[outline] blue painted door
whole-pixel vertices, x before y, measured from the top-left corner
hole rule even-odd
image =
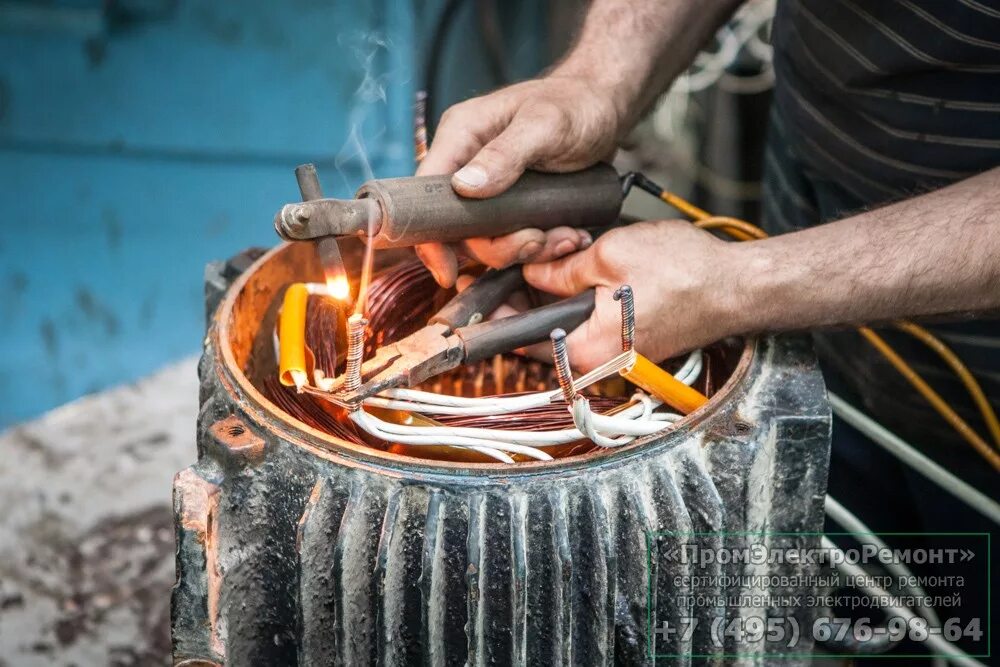
[[[412,101],[426,39],[443,2],[400,0],[295,0],[290,2],[197,0],[0,0],[0,427],[34,415],[80,395],[147,374],[171,360],[198,351],[203,330],[202,273],[207,261],[227,257],[250,245],[273,246],[272,216],[281,204],[298,196],[292,171],[299,162],[316,162],[328,195],[346,196],[371,174],[393,176],[412,173]],[[449,42],[443,86],[449,99],[492,88],[476,29],[473,2],[466,2]],[[511,57],[516,70],[530,73],[540,66],[543,2],[498,3],[517,31]]]

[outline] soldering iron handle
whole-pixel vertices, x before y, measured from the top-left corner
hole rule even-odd
[[[615,221],[620,212],[623,196],[617,172],[609,165],[601,163],[581,171],[557,174],[528,171],[510,188],[502,194],[486,199],[473,199],[460,196],[453,189],[449,175],[413,177],[369,181],[360,188],[357,197],[377,201],[381,223],[371,242],[376,248],[405,247],[431,242],[453,242],[475,237],[496,237],[527,228],[550,229],[560,226],[583,228],[608,225]],[[317,217],[334,215],[338,211],[317,211]]]
[[[576,296],[513,316],[463,327],[455,331],[465,342],[465,363],[473,363],[526,346],[548,340],[552,330],[558,328],[571,331],[584,322],[590,315],[595,305],[595,294],[592,288]]]
[[[430,324],[444,323],[452,330],[480,322],[504,303],[510,294],[525,283],[520,264],[502,269],[488,269],[463,291],[456,295],[436,314],[429,320]]]

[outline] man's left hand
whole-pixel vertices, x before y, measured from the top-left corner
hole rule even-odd
[[[596,288],[596,305],[591,317],[567,337],[570,361],[577,371],[586,372],[621,352],[621,324],[620,305],[611,296],[620,285],[629,284],[634,292],[636,315],[636,349],[655,363],[741,331],[738,281],[732,277],[741,275],[742,257],[739,244],[728,243],[682,220],[637,223],[607,232],[587,249],[554,261],[524,265],[524,274],[529,286],[562,297],[572,296],[592,287]]]

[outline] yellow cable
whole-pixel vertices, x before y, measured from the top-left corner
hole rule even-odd
[[[915,337],[936,353],[952,370],[960,379],[978,408],[996,446],[1000,448],[1000,420],[978,382],[972,373],[956,354],[941,340],[925,328],[912,322],[906,321],[898,321],[894,325],[899,329]]]
[[[734,238],[738,240],[760,240],[769,237],[764,231],[752,224],[744,221],[733,218],[718,216],[714,216],[692,223],[702,229],[721,229]]]
[[[311,366],[310,359],[311,355],[305,343],[306,314],[309,295],[304,283],[293,283],[286,289],[279,318],[279,380],[285,386],[294,386],[299,389],[308,382]]]
[[[738,240],[743,241],[758,238],[766,238],[766,233],[750,223],[740,220],[718,216],[713,216],[709,213],[699,208],[675,194],[665,190],[660,193],[659,198],[695,221],[697,226],[707,229],[720,228],[725,228],[726,232]],[[724,220],[728,224],[721,224]]]
[[[884,356],[925,399],[929,401],[937,412],[998,471],[1000,471],[1000,455],[991,448],[951,407],[916,371],[893,350],[883,338],[867,327],[858,327],[858,331]]]
[[[695,220],[703,220],[712,217],[710,213],[699,208],[675,194],[667,191],[662,191],[659,196],[660,199],[677,209],[689,217]]]
[[[1000,471],[1000,456],[909,364],[896,353],[886,341],[868,327],[858,327],[858,332],[883,355],[955,430],[964,439],[997,470]],[[966,365],[939,339],[926,329],[909,321],[901,320],[895,326],[916,337],[934,350],[962,381],[982,414],[992,437],[1000,448],[1000,421],[978,383]],[[704,229],[721,229],[738,240],[763,239],[769,237],[762,229],[748,222],[732,218],[711,215],[675,194],[664,191],[660,194],[660,199],[692,218],[697,226]]]

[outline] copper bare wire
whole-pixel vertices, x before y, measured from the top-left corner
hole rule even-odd
[[[1000,472],[1000,456],[923,378],[912,366],[896,353],[884,339],[868,327],[857,327],[858,332],[923,396],[937,413],[996,470]],[[938,354],[963,383],[983,417],[996,445],[1000,448],[1000,420],[969,369],[943,342],[926,329],[906,320],[901,320],[894,326],[920,340]],[[768,239],[767,233],[755,225],[738,219],[720,216],[713,216],[673,193],[662,191],[658,197],[694,220],[695,225],[704,229],[720,229],[739,241]]]
[[[621,339],[623,351],[629,351],[634,347],[635,333],[635,311],[633,291],[629,285],[623,285],[616,290],[613,294],[613,298],[621,303]]]
[[[574,386],[567,350],[566,340],[566,332],[562,329],[556,329],[551,334],[551,342],[555,374],[564,399],[568,403],[573,403],[577,393]]]
[[[297,394],[294,389],[282,385],[274,373],[268,373],[263,376],[262,392],[268,399],[289,415],[313,428],[342,439],[360,444],[364,443],[353,421],[339,419],[324,408],[323,404],[307,394]]]
[[[306,338],[306,345],[313,351],[315,359],[315,368],[323,373],[327,377],[333,377],[337,374],[338,358],[338,345],[344,337],[340,333],[343,329],[342,311],[339,303],[330,297],[313,295],[308,299],[306,318],[307,323]]]
[[[344,386],[347,391],[357,391],[362,384],[361,367],[364,354],[365,329],[368,323],[362,314],[354,313],[348,319],[348,336],[346,358],[344,374],[346,379]]]

